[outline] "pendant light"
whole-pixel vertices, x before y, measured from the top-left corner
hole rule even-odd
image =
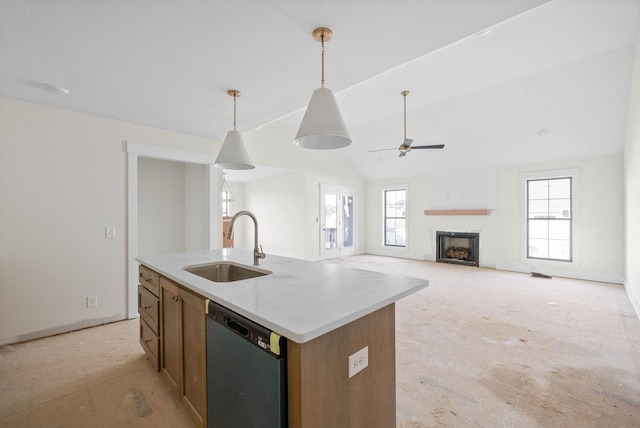
[[[234,98],[234,123],[233,130],[228,132],[214,164],[214,166],[225,169],[240,170],[245,170],[254,168],[245,143],[240,132],[236,130],[236,98],[241,96],[241,92],[237,90],[228,90],[228,94]]]
[[[352,141],[336,102],[333,92],[324,86],[324,43],[332,38],[332,31],[327,28],[321,27],[314,30],[312,34],[313,38],[322,44],[322,70],[321,87],[314,91],[294,141],[295,146],[310,149],[333,149],[342,148],[350,145]]]

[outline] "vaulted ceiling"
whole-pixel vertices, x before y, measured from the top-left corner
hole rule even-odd
[[[238,129],[245,132],[270,122],[300,116],[313,90],[319,86],[320,48],[310,34],[318,25],[332,28],[334,35],[326,47],[326,82],[336,95],[354,144],[341,151],[367,180],[413,175],[429,176],[520,163],[622,152],[635,42],[640,20],[640,0],[371,0],[367,1],[249,0],[226,1],[204,0],[113,0],[109,2],[20,0],[0,0],[0,95],[220,140],[232,126],[232,102],[226,92],[231,87],[243,91]],[[396,151],[368,152],[377,149],[397,147],[403,140],[403,108],[401,90],[408,90],[407,136],[417,145],[445,143],[443,151],[417,150],[400,159]],[[71,92],[64,96],[42,89],[45,84],[65,87]]]

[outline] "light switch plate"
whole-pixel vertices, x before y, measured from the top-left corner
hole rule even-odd
[[[105,228],[105,238],[108,239],[114,239],[116,233],[115,226],[108,226],[106,227]]]
[[[349,378],[353,377],[353,376],[361,371],[368,366],[368,345],[360,350],[348,357],[349,366],[348,373]]]
[[[90,295],[92,296],[87,296],[86,300],[86,304],[87,308],[91,308],[99,306],[97,301],[98,297],[97,295]]]

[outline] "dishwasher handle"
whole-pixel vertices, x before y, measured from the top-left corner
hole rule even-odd
[[[246,338],[248,338],[249,334],[249,329],[245,326],[241,324],[233,319],[225,316],[224,318],[224,322],[227,327],[233,330],[242,336]]]
[[[287,342],[286,338],[259,324],[236,313],[229,309],[210,300],[209,299],[207,307],[207,317],[213,322],[231,331],[250,343],[260,348],[275,358],[286,358]]]

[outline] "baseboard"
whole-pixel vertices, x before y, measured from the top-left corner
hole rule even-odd
[[[627,283],[626,278],[623,279],[623,284],[628,296],[632,306],[637,318],[640,320],[640,297],[635,295],[633,290],[631,286]]]
[[[559,277],[592,281],[619,284],[623,284],[623,277],[615,275],[602,275],[586,272],[572,271],[557,269],[550,267],[539,268],[534,268],[530,266],[512,263],[496,263],[496,269],[501,270],[525,273],[537,272],[552,276]]]
[[[368,250],[359,254],[367,254],[381,256],[400,258],[424,261],[426,257],[423,257],[406,252],[402,250]]]
[[[113,317],[85,320],[68,325],[60,326],[29,333],[4,339],[0,339],[0,346],[12,345],[62,334],[69,333],[74,331],[119,321],[126,319],[122,313]]]

